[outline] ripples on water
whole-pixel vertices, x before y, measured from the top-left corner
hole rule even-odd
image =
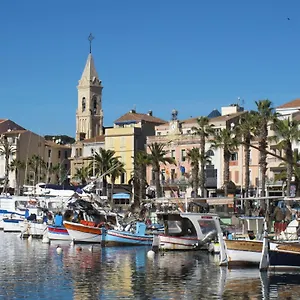
[[[50,245],[42,244],[40,240],[29,241],[20,239],[18,234],[13,234],[0,232],[0,299],[122,299],[281,299],[300,299],[300,274],[260,276],[259,270],[236,270],[230,271],[217,265],[217,259],[205,252],[168,252],[163,255],[157,255],[154,260],[147,259],[147,252],[149,248],[140,247],[106,248],[102,249],[98,246],[94,246],[92,253],[89,245],[81,245],[82,250],[78,252],[78,245],[70,246],[69,242],[60,243],[63,253],[59,256],[56,252],[57,242]]]

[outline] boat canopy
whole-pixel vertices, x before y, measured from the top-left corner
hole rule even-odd
[[[115,199],[130,199],[130,194],[124,193],[117,193],[115,194],[114,194],[112,198]]]

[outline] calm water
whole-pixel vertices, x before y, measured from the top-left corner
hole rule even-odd
[[[215,257],[203,252],[166,253],[158,256],[153,260],[148,260],[146,254],[149,248],[132,247],[124,248],[104,248],[96,247],[92,253],[87,245],[82,245],[82,251],[77,250],[78,246],[71,247],[69,242],[59,244],[63,247],[63,252],[60,256],[56,252],[57,242],[50,245],[42,244],[40,240],[29,241],[20,239],[18,234],[13,234],[0,232],[0,299],[160,299],[300,299],[300,274],[283,275],[277,274],[261,277],[257,270],[237,270],[231,271],[218,267]]]

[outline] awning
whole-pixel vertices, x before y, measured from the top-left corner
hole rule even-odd
[[[113,197],[111,198],[116,199],[130,199],[130,194],[124,193],[116,193],[118,194],[113,194]]]

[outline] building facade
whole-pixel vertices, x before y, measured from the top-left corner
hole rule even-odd
[[[134,167],[133,162],[134,164],[133,158],[137,150],[145,150],[145,148],[147,137],[155,135],[155,126],[166,123],[166,121],[153,116],[152,110],[147,113],[138,113],[133,109],[119,118],[114,123],[114,127],[106,129],[105,134],[105,148],[110,149],[115,151],[117,157],[120,157],[120,161],[124,163],[124,167],[126,171],[118,180],[117,183],[126,185],[133,175]]]
[[[66,181],[68,177],[70,167],[68,158],[71,152],[71,147],[64,145],[60,145],[53,142],[47,141],[42,137],[20,126],[9,120],[6,121],[11,126],[2,126],[7,131],[1,132],[1,149],[3,149],[3,143],[4,139],[11,149],[11,152],[9,156],[9,166],[14,161],[18,163],[9,170],[9,187],[15,189],[20,188],[25,184],[33,185],[41,182],[58,184]],[[0,155],[0,179],[4,180],[5,174],[5,155]],[[21,130],[15,128],[22,128]]]
[[[176,165],[169,164],[161,165],[161,173],[160,177],[162,186],[168,189],[178,186],[185,190],[191,183],[191,165],[187,158],[187,152],[195,147],[199,149],[200,141],[199,136],[195,135],[193,128],[198,126],[197,121],[198,117],[184,120],[178,120],[173,111],[171,121],[155,127],[155,136],[151,136],[147,138],[147,146],[155,142],[164,144],[169,156],[175,158]],[[205,168],[205,175],[206,179],[205,183],[208,194],[203,196],[215,196],[218,189],[222,188],[223,184],[223,156],[221,148],[215,149],[211,149],[210,137],[206,143],[205,148],[206,154],[210,159]],[[220,130],[226,128],[230,128],[237,124],[240,118],[245,112],[239,107],[235,105],[227,107],[222,107],[221,113],[213,111],[209,116],[209,123],[216,130]],[[147,166],[147,182],[154,187],[154,173],[151,166]],[[237,155],[232,155],[230,165],[242,169]],[[239,179],[240,174],[233,173],[237,175],[235,179],[237,184]],[[231,170],[231,174],[235,171]]]

